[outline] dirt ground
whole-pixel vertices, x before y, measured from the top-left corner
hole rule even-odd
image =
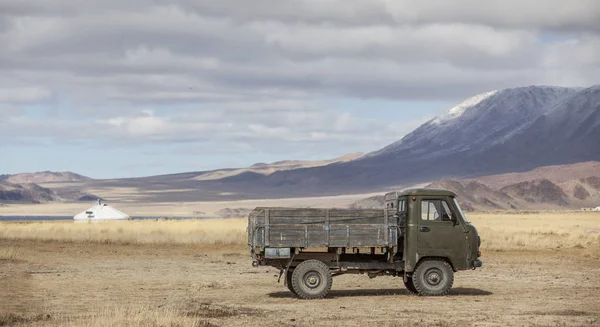
[[[369,278],[363,275],[347,275],[336,277],[330,295],[324,300],[305,301],[294,298],[277,279],[277,270],[263,267],[253,268],[246,248],[242,246],[179,245],[109,244],[19,240],[0,240],[0,247],[18,248],[21,252],[18,260],[0,260],[0,318],[0,326],[18,325],[45,326],[120,326],[118,322],[101,323],[91,318],[101,312],[106,316],[118,312],[132,312],[143,310],[148,314],[160,315],[165,307],[173,308],[170,313],[195,318],[164,326],[283,326],[594,326],[600,326],[600,251],[580,251],[576,249],[524,251],[492,251],[483,254],[484,267],[475,271],[464,271],[457,274],[451,295],[439,298],[410,295],[404,288],[401,279],[392,277]]]

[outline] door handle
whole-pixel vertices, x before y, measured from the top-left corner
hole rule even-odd
[[[426,226],[421,226],[419,229],[419,231],[424,232],[429,232],[430,230],[430,228]]]

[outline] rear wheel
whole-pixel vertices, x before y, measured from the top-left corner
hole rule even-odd
[[[332,275],[329,267],[322,262],[317,260],[306,260],[299,264],[294,270],[292,274],[291,281],[292,288],[297,296],[303,299],[319,299],[325,297],[329,291],[332,285]]]
[[[454,273],[452,268],[444,259],[429,259],[419,263],[412,276],[412,281],[416,290],[420,295],[439,296],[448,294],[453,284]]]
[[[418,292],[414,285],[412,278],[408,278],[404,283],[405,286],[408,291],[413,294],[418,294]]]
[[[286,277],[286,285],[289,291],[293,293],[295,295],[297,295],[292,286],[292,280],[293,270],[288,270]]]

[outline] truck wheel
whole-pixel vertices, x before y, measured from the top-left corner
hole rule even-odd
[[[436,296],[446,295],[452,286],[454,277],[454,273],[452,268],[445,260],[439,259],[430,259],[421,262],[414,271],[412,277],[412,282],[419,295]]]
[[[296,292],[295,291],[292,286],[292,280],[293,270],[288,270],[286,277],[286,282],[288,290],[292,293],[297,296]]]
[[[294,269],[291,280],[292,288],[298,296],[303,299],[317,299],[324,298],[329,291],[332,285],[332,275],[330,269],[323,262],[316,260],[306,260],[301,263]]]
[[[406,288],[410,293],[414,294],[418,294],[418,292],[413,282],[412,277],[410,279],[409,277],[405,283],[404,281],[404,284]]]

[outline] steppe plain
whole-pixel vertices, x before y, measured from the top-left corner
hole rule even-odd
[[[474,271],[458,272],[452,293],[445,297],[423,297],[408,294],[399,278],[383,277],[372,279],[362,275],[346,275],[335,278],[331,294],[324,300],[306,301],[295,299],[277,280],[278,270],[266,267],[252,268],[246,245],[245,219],[167,221],[159,220],[87,224],[75,224],[69,221],[49,222],[13,222],[0,224],[0,326],[309,326],[600,326],[600,212],[514,212],[510,213],[472,213],[466,215],[479,229],[482,239],[484,267]]]

